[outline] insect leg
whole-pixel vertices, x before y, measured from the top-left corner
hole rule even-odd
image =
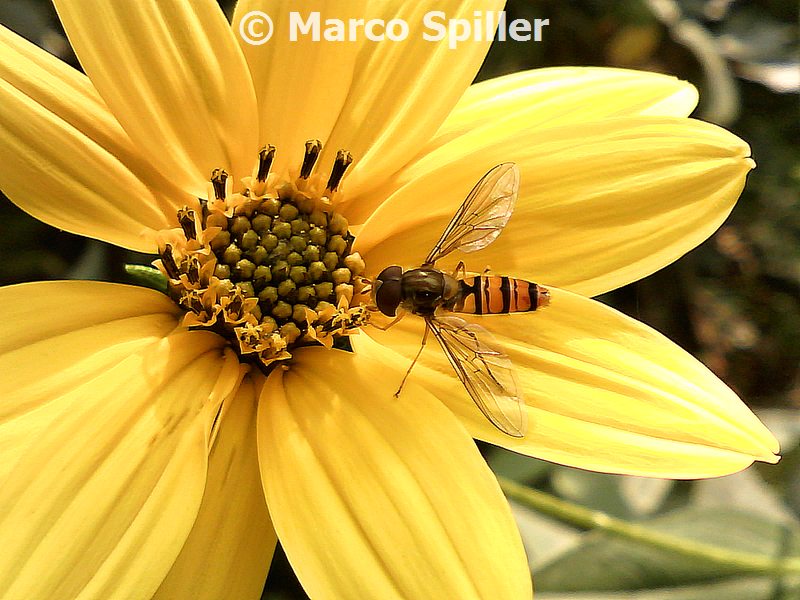
[[[383,326],[379,325],[375,323],[370,320],[369,324],[378,329],[384,331],[388,329],[394,325],[402,319],[408,312],[402,309],[398,309],[397,313],[398,313],[396,317],[391,321],[387,324]]]
[[[426,322],[426,326],[421,345],[419,350],[405,374],[397,391],[395,392],[394,397],[399,397],[403,387],[413,368],[420,356],[425,347],[430,329],[427,325],[427,320]]]

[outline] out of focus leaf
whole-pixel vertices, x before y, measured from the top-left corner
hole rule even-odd
[[[788,409],[766,409],[758,412],[759,417],[776,437],[781,445],[781,449],[785,452],[789,451],[800,446],[800,410]]]
[[[542,515],[515,502],[510,501],[511,509],[518,526],[527,555],[529,564],[534,573],[538,571],[539,566],[548,563],[559,555],[577,547],[582,543],[582,535],[578,529],[564,524],[552,518]]]
[[[87,240],[85,247],[79,258],[70,268],[65,276],[70,279],[93,280],[107,280],[109,277],[109,272],[107,256],[109,249],[108,245],[96,240]]]
[[[742,63],[736,66],[736,73],[742,78],[762,84],[779,93],[788,93],[800,91],[800,62],[787,62],[785,63]]]
[[[598,510],[616,517],[626,519],[651,515],[661,507],[675,485],[675,481],[642,477],[625,477],[591,472],[565,467],[558,467],[553,470],[550,481],[554,490],[563,498],[591,509]]]
[[[554,490],[563,498],[590,509],[599,510],[605,513],[618,518],[627,519],[631,517],[632,513],[623,496],[620,487],[621,478],[616,476],[564,467],[559,467],[554,470],[550,480]]]
[[[634,516],[639,517],[650,516],[660,509],[677,483],[673,480],[630,476],[628,477],[620,477],[620,492]]]
[[[536,574],[536,585],[538,590],[586,592],[597,591],[648,590],[714,582],[725,580],[734,583],[742,577],[752,578],[752,573],[746,573],[738,565],[675,553],[600,532],[589,532],[581,547],[564,554],[538,570]],[[743,552],[769,560],[779,557],[800,557],[800,530],[794,526],[785,525],[741,511],[697,508],[691,507],[647,522],[646,526],[654,531],[739,552]],[[784,577],[783,585],[800,586],[800,576]]]
[[[788,509],[775,489],[767,484],[756,469],[750,469],[729,476],[696,482],[692,488],[691,499],[694,506],[707,508],[722,507],[729,509],[738,509],[767,518],[776,523],[792,523],[797,524],[795,517]]]
[[[543,477],[554,468],[553,464],[516,453],[497,447],[492,446],[487,449],[486,459],[492,470],[497,474],[522,483],[532,483]]]
[[[777,586],[774,580],[766,577],[743,577],[730,581],[715,582],[686,586],[670,587],[632,592],[610,592],[540,593],[536,595],[536,600],[723,600],[792,600],[798,596],[788,596],[788,593],[797,593],[797,589],[785,589],[782,595],[775,594]]]

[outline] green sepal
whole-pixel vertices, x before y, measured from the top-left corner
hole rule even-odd
[[[126,272],[130,277],[133,283],[140,286],[150,288],[166,294],[168,289],[168,280],[161,271],[151,266],[130,264],[125,264],[124,267]]]

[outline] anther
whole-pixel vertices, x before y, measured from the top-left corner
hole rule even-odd
[[[322,143],[318,140],[308,140],[305,145],[306,148],[300,173],[300,177],[307,180],[310,176],[322,148]]]
[[[225,200],[226,194],[226,181],[228,177],[227,172],[221,169],[214,169],[211,176],[211,180],[214,190],[215,198],[218,200]]]
[[[170,279],[179,279],[180,275],[180,272],[173,255],[173,250],[171,245],[167,243],[161,253],[162,263]]]
[[[182,263],[182,272],[186,273],[188,280],[193,284],[200,282],[200,264],[196,257],[190,256]]]
[[[257,174],[257,180],[262,183],[266,181],[275,156],[276,150],[275,146],[271,145],[267,145],[259,151],[259,162]]]
[[[195,294],[189,294],[185,295],[180,299],[179,303],[198,314],[201,314],[205,309],[199,297]]]
[[[347,150],[339,150],[337,153],[336,159],[332,168],[330,177],[326,186],[326,190],[333,192],[337,189],[341,181],[346,170],[353,161],[352,155]]]
[[[195,217],[195,212],[187,207],[184,207],[178,211],[178,219],[181,226],[188,241],[191,240],[197,239],[197,235]]]

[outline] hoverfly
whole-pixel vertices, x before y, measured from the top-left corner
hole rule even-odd
[[[547,289],[532,282],[499,275],[466,276],[464,263],[460,262],[452,276],[435,268],[435,263],[455,250],[473,252],[486,247],[498,237],[512,215],[519,188],[519,171],[514,163],[503,163],[493,168],[481,178],[465,199],[420,267],[405,271],[397,265],[387,267],[379,274],[372,288],[373,303],[382,314],[396,318],[383,329],[388,329],[409,312],[424,317],[426,328],[420,350],[403,378],[397,396],[424,348],[429,331],[436,338],[460,380],[476,405],[490,422],[501,431],[513,437],[524,437],[527,426],[527,412],[514,378],[511,361],[499,347],[493,336],[483,328],[455,316],[448,316],[443,313],[495,314],[536,310],[549,304],[549,293]]]

